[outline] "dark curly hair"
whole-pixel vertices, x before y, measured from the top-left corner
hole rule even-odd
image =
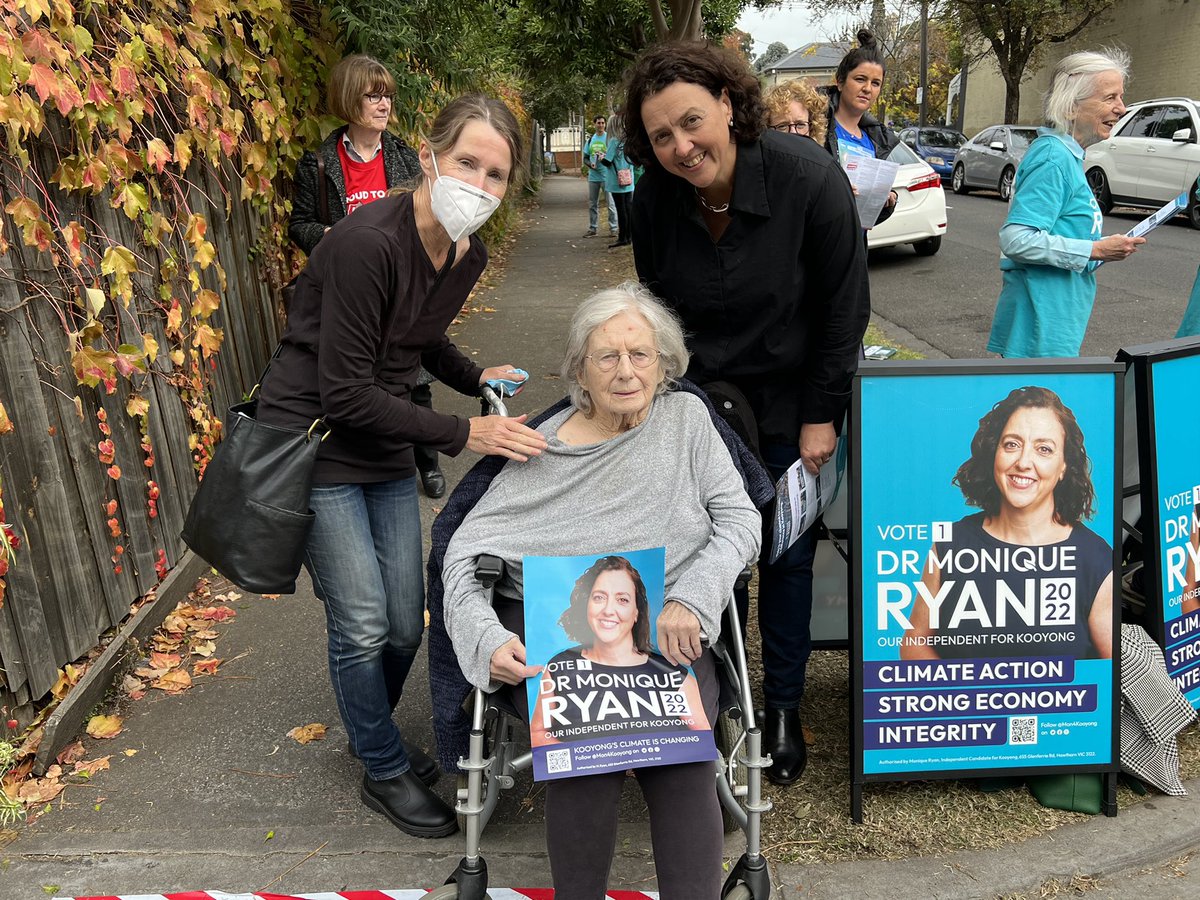
[[[841,87],[851,72],[859,66],[865,63],[873,63],[878,65],[886,72],[885,58],[883,52],[876,39],[869,30],[864,28],[857,31],[859,46],[852,49],[845,54],[839,64],[835,74],[836,84]]]
[[[558,623],[570,639],[586,646],[591,646],[595,639],[587,620],[587,608],[595,582],[602,573],[608,571],[626,571],[630,576],[635,588],[635,600],[637,616],[632,632],[633,641],[636,649],[645,655],[651,652],[650,637],[649,608],[646,589],[639,572],[628,559],[620,556],[605,556],[593,563],[577,580],[571,592],[570,605],[559,618]]]
[[[733,112],[732,136],[738,144],[756,141],[765,127],[766,115],[759,81],[738,54],[721,46],[702,41],[672,41],[654,45],[644,51],[627,71],[625,77],[626,100],[622,112],[626,156],[635,163],[646,166],[658,164],[641,116],[642,105],[649,97],[678,82],[687,82],[703,88],[718,99],[723,90],[727,92]]]
[[[979,427],[972,440],[970,458],[960,466],[952,482],[960,488],[968,505],[981,508],[989,518],[998,514],[1002,497],[994,476],[995,457],[1005,425],[1017,410],[1023,408],[1049,409],[1057,416],[1065,434],[1064,455],[1066,470],[1062,479],[1054,489],[1055,519],[1059,524],[1075,527],[1095,514],[1095,494],[1091,478],[1091,462],[1086,452],[1083,433],[1071,409],[1065,406],[1056,393],[1043,387],[1025,386],[1014,390],[979,420]]]

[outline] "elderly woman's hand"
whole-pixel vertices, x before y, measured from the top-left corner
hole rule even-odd
[[[490,673],[493,680],[511,685],[519,685],[524,679],[537,675],[541,670],[540,666],[526,666],[526,650],[520,639],[514,636],[494,652],[490,661]]]
[[[690,665],[703,651],[701,640],[700,621],[694,613],[679,601],[668,600],[657,620],[657,631],[659,648],[665,658],[674,665]]]
[[[826,423],[804,423],[801,427],[799,445],[800,456],[809,472],[816,476],[823,464],[831,458],[836,447],[837,437],[836,431],[832,422]]]
[[[535,430],[525,426],[526,414],[517,417],[485,416],[469,419],[470,431],[466,446],[469,450],[486,455],[499,455],[525,463],[530,456],[540,455],[547,445],[545,437]]]

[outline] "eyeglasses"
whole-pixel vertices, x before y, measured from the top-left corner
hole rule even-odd
[[[808,121],[796,121],[792,122],[785,122],[771,125],[770,128],[777,131],[800,134],[804,134],[808,133],[810,125]]]
[[[598,370],[605,372],[614,370],[619,364],[621,357],[627,356],[634,367],[641,369],[648,368],[656,362],[660,355],[658,351],[653,349],[637,349],[626,353],[611,351],[604,351],[600,353],[588,355],[584,358],[591,360]]]
[[[390,103],[395,95],[391,93],[376,92],[374,93],[367,93],[363,95],[364,99],[373,104],[377,104],[386,99]]]

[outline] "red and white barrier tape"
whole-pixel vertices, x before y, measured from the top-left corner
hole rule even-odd
[[[217,891],[197,891],[128,895],[102,895],[72,898],[59,897],[54,900],[420,900],[427,895],[427,890],[371,890],[310,893],[295,895],[266,892],[232,893]],[[492,900],[554,900],[554,890],[547,888],[527,888],[523,889],[489,888],[487,893]],[[636,891],[609,891],[606,896],[611,900],[657,900],[659,894]]]

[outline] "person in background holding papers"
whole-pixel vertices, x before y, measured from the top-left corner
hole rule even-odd
[[[867,29],[858,31],[859,46],[852,49],[843,57],[835,74],[835,84],[824,89],[829,99],[827,114],[828,124],[824,146],[844,168],[847,156],[856,155],[885,160],[900,141],[898,136],[868,112],[880,96],[885,73],[884,55],[875,38]],[[892,191],[874,224],[880,224],[891,216],[898,198],[896,191]]]
[[[1195,278],[1188,303],[1176,337],[1200,335],[1200,267]],[[1194,197],[1200,203],[1200,177],[1194,186]]]
[[[587,173],[589,196],[589,227],[584,237],[596,236],[599,222],[599,196],[605,185],[605,175],[601,165],[607,153],[609,138],[607,131],[607,119],[599,114],[594,120],[594,131],[585,141],[582,148],[584,166]],[[612,194],[606,193],[610,235],[617,235],[619,226],[616,202]]]
[[[743,394],[757,422],[758,442],[766,467],[776,482],[797,459],[814,474],[833,456],[870,312],[865,243],[847,177],[834,160],[815,143],[764,128],[766,117],[759,81],[739,56],[722,48],[697,42],[665,42],[648,49],[629,70],[624,110],[627,156],[647,169],[634,194],[633,250],[639,279],[682,317],[693,355],[687,378],[699,385],[725,381]],[[774,760],[766,775],[777,784],[792,784],[802,775],[807,758],[799,714],[811,644],[812,570],[817,535],[811,528],[774,563],[760,565],[758,621],[762,638],[765,700],[764,749]]]
[[[1146,239],[1119,234],[1102,237],[1103,216],[1087,182],[1083,165],[1085,148],[1107,138],[1126,111],[1122,96],[1130,59],[1124,51],[1110,50],[1101,53],[1085,51],[1067,55],[1056,67],[1043,105],[1046,122],[1018,167],[1009,213],[1000,235],[1002,290],[996,307],[987,349],[1010,358],[1078,356],[1095,298],[1095,268],[1102,262],[1128,259]]]

